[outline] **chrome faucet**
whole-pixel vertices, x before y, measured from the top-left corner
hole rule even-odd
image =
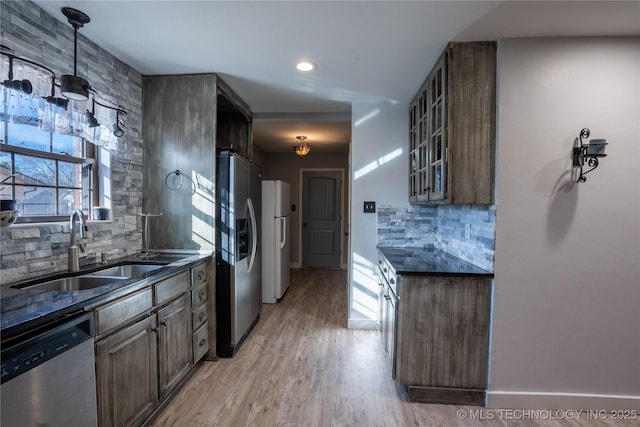
[[[81,240],[85,237],[85,231],[88,231],[85,220],[84,214],[81,209],[74,209],[70,216],[70,244],[68,254],[68,268],[69,272],[75,272],[79,271],[79,250],[84,254],[84,247],[81,242],[76,245],[75,218],[77,217],[81,224],[79,232]]]

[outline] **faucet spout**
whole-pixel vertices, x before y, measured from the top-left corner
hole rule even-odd
[[[85,231],[88,231],[83,211],[80,209],[74,209],[70,216],[70,241],[68,257],[68,270],[71,272],[75,272],[79,271],[79,255],[78,250],[84,252],[84,248],[81,244],[79,249],[76,243],[76,233],[75,226],[77,217],[80,222],[79,236],[82,240],[85,236]]]

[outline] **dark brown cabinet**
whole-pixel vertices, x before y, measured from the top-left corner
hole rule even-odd
[[[207,313],[209,261],[147,285],[141,289],[94,308],[96,331],[96,361],[99,423],[101,427],[141,425],[166,398],[174,391],[209,348]]]
[[[496,42],[456,42],[450,44],[435,65],[411,103],[409,113],[409,199],[411,203],[492,204],[494,191],[496,84]]]
[[[138,426],[153,412],[158,403],[157,370],[157,324],[155,316],[151,316],[137,322],[103,339],[96,344],[96,359],[98,396],[99,426]]]
[[[396,363],[396,380],[407,387],[409,400],[430,403],[444,403],[466,405],[483,405],[488,378],[490,304],[492,277],[415,275],[398,277],[398,293],[400,297],[398,308]]]
[[[189,293],[185,293],[181,297],[162,309],[158,311],[158,347],[159,385],[160,397],[164,398],[181,381],[191,368],[193,359],[192,352],[191,306]]]

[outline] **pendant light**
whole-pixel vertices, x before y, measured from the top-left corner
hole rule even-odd
[[[124,136],[125,132],[123,128],[124,124],[120,119],[120,115],[127,115],[127,111],[122,107],[113,107],[106,104],[100,102],[93,98],[91,111],[86,110],[85,115],[85,119],[86,123],[89,128],[94,128],[100,126],[100,123],[97,119],[95,115],[96,111],[96,105],[105,108],[116,111],[116,117],[115,121],[112,126],[113,133],[115,137],[120,137]]]
[[[96,102],[94,98],[92,101],[92,109],[91,111],[87,110],[85,113],[87,125],[88,127],[93,128],[100,126],[100,122],[96,119],[95,114],[95,106]]]
[[[86,79],[77,76],[77,30],[90,22],[90,17],[78,10],[68,7],[62,7],[62,12],[67,18],[69,22],[74,28],[74,75],[62,75],[60,78],[60,91],[63,96],[69,99],[81,101],[85,101],[88,99],[90,86]]]
[[[305,141],[308,138],[305,136],[296,136],[296,139],[298,139],[299,143],[298,145],[294,146],[294,150],[297,155],[301,157],[305,156],[309,153],[311,148],[310,147]]]
[[[116,110],[116,120],[114,124],[113,125],[113,132],[114,136],[119,137],[125,136],[124,135],[124,131],[120,125],[119,114],[120,116],[121,110]]]

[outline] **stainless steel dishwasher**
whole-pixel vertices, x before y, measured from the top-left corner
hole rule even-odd
[[[1,375],[0,396],[1,404],[0,426],[5,427],[29,427],[33,426],[62,427],[76,426],[81,427],[97,426],[97,411],[94,348],[93,341],[93,320],[91,312],[50,324],[21,338],[17,342],[4,344],[1,353]]]

